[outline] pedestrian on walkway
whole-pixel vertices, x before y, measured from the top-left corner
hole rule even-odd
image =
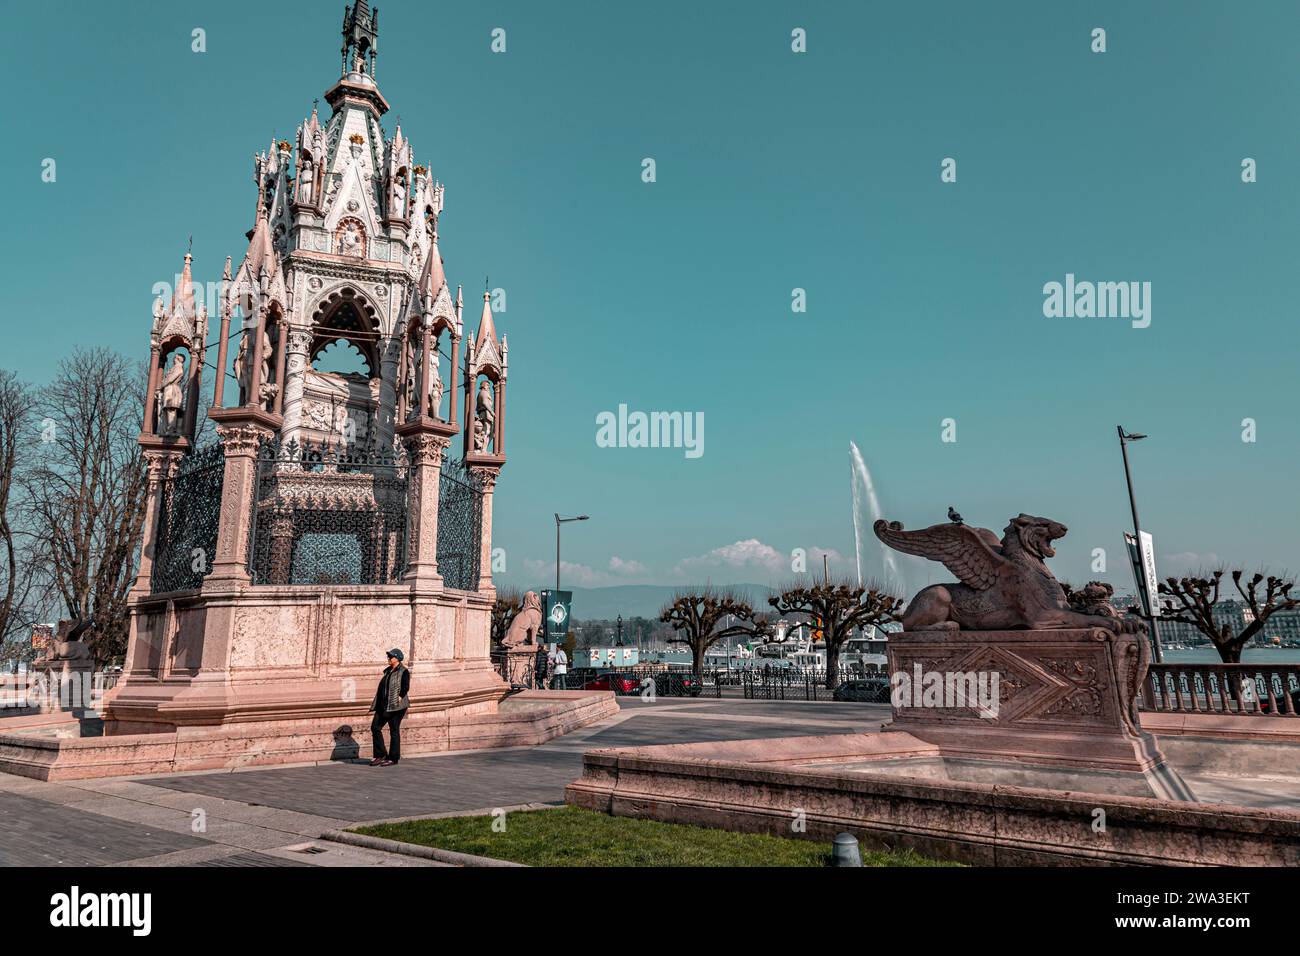
[[[558,642],[553,645],[553,649],[549,656],[549,667],[552,675],[551,682],[551,689],[565,689],[568,659],[564,648]]]
[[[538,648],[536,653],[534,669],[535,673],[535,685],[537,689],[546,689],[546,683],[549,667],[549,662],[546,644],[539,641]]]
[[[408,696],[411,672],[403,666],[404,655],[400,649],[394,648],[387,652],[388,664],[379,683],[375,697],[370,707],[374,715],[371,725],[373,758],[370,766],[392,766],[400,762],[400,724],[409,706]],[[391,745],[386,749],[382,732],[385,725],[389,727]]]

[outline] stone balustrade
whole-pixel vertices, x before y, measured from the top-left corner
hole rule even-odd
[[[1173,663],[1151,664],[1142,695],[1142,709],[1149,712],[1229,714],[1292,717],[1300,716],[1300,663],[1280,662],[1276,664]]]

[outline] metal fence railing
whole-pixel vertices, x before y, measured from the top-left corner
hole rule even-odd
[[[640,664],[625,668],[602,669],[571,666],[564,675],[547,674],[543,689],[537,679],[535,660],[516,661],[513,674],[508,673],[505,652],[494,652],[493,661],[498,671],[515,689],[610,690],[619,695],[664,698],[726,698],[755,700],[889,702],[889,684],[884,676],[842,672],[837,687],[827,687],[826,670],[762,664],[743,668],[718,668],[695,672],[692,668],[662,663]]]

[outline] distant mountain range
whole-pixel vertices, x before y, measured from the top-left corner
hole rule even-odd
[[[621,614],[626,620],[632,617],[656,618],[664,606],[681,590],[681,586],[639,585],[623,585],[600,588],[565,588],[573,591],[571,617],[576,622],[588,620],[613,620]],[[753,584],[721,586],[736,592],[757,609],[768,610],[767,598],[775,592],[774,588]]]

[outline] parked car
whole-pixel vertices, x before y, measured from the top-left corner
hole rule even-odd
[[[630,675],[609,672],[591,678],[582,685],[582,690],[611,690],[620,695],[626,695],[639,694],[641,690],[641,680]]]
[[[1271,713],[1271,709],[1267,696],[1257,690],[1257,695],[1259,710],[1263,713]],[[1300,688],[1290,693],[1294,712],[1300,715]],[[1284,699],[1279,695],[1275,695],[1277,700],[1279,714],[1285,715],[1287,713]]]
[[[655,687],[655,693],[660,696],[697,697],[701,694],[703,685],[699,676],[693,673],[668,671],[653,675]]]
[[[848,680],[843,682],[834,690],[833,699],[837,701],[867,702],[874,703],[890,703],[890,685],[888,679],[883,676],[875,676]]]

